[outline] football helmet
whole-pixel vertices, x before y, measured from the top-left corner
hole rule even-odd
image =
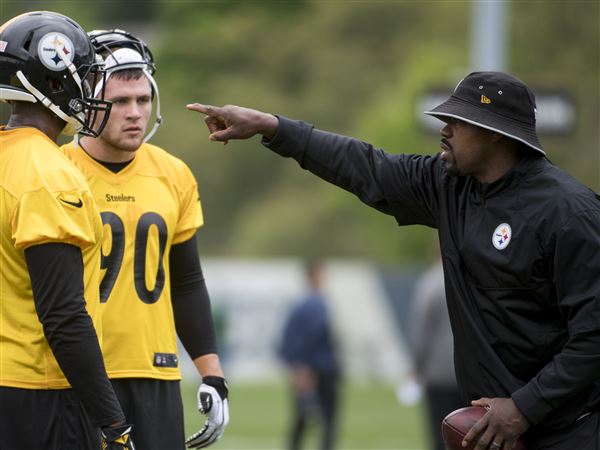
[[[145,42],[124,30],[116,29],[110,30],[95,30],[87,33],[96,52],[104,56],[111,54],[117,49],[124,48],[128,48],[137,52],[140,56],[142,61],[149,73],[153,75],[156,70],[152,53]]]
[[[0,101],[11,101],[40,102],[66,123],[62,133],[69,135],[77,133],[98,137],[106,123],[110,112],[111,103],[104,100],[103,92],[94,98],[89,85],[96,85],[104,73],[102,61],[97,56],[86,33],[75,21],[61,14],[45,11],[25,13],[10,20],[0,27]]]
[[[158,86],[155,81],[153,76],[156,70],[152,53],[145,42],[128,32],[120,29],[112,29],[110,30],[95,30],[88,33],[88,34],[97,54],[101,56],[105,61],[106,81],[115,72],[128,69],[141,69],[144,74],[151,84],[156,104],[155,119],[153,127],[145,137],[143,142],[147,142],[155,133],[162,122],[160,106],[160,96]],[[102,80],[96,85],[95,92],[97,95],[104,86],[104,81]]]

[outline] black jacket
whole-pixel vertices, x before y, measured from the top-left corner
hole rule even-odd
[[[600,197],[539,155],[532,153],[501,179],[491,184],[482,184],[472,177],[449,176],[440,157],[386,153],[362,141],[318,130],[307,124],[280,117],[279,129],[272,141],[263,140],[264,144],[279,154],[296,159],[302,167],[324,179],[355,194],[366,204],[394,217],[400,225],[419,224],[437,228],[442,252],[448,307],[453,329],[457,380],[465,401],[485,397],[511,397],[523,413],[538,429],[568,425],[600,403]]]

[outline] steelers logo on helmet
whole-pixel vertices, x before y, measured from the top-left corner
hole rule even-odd
[[[39,57],[44,66],[53,71],[60,71],[65,69],[66,65],[65,61],[72,63],[74,56],[74,47],[72,41],[62,33],[54,32],[45,35],[39,40],[38,53]]]
[[[512,231],[511,226],[507,223],[503,223],[498,225],[494,231],[492,237],[492,242],[495,248],[499,250],[505,249],[509,244],[511,240],[512,236]]]

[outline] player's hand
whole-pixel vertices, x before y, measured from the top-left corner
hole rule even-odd
[[[489,410],[471,429],[465,436],[463,443],[464,448],[473,442],[476,442],[476,448],[496,450],[512,450],[516,444],[519,437],[528,429],[530,425],[527,419],[520,411],[511,398],[483,398],[470,402],[474,406],[483,406]]]
[[[198,408],[201,413],[208,417],[202,429],[187,439],[185,444],[190,448],[194,449],[207,447],[219,439],[223,434],[225,428],[229,421],[228,396],[228,391],[226,382],[223,378],[215,376],[207,376],[203,378],[203,382],[198,391],[197,397],[198,403]]]
[[[130,436],[131,431],[133,427],[132,425],[126,424],[112,427],[105,427],[101,429],[102,440],[101,445],[101,450],[135,450],[134,444]]]
[[[209,140],[226,143],[231,139],[247,139],[257,134],[261,134],[270,139],[274,136],[279,124],[277,117],[260,111],[255,110],[232,105],[228,105],[220,107],[205,105],[196,103],[185,106],[190,110],[200,112],[206,114],[205,121],[210,133]]]

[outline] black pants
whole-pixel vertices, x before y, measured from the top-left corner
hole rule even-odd
[[[466,406],[462,401],[457,387],[452,385],[448,386],[426,385],[425,392],[429,430],[431,448],[435,450],[446,450],[441,433],[441,424],[446,415],[459,408]]]
[[[309,398],[294,391],[295,402],[294,416],[289,436],[289,446],[290,450],[300,450],[304,436],[308,426],[313,423],[318,424],[321,428],[321,450],[330,450],[333,448],[336,435],[338,401],[339,377],[331,376],[318,376],[316,398]]]
[[[36,390],[5,387],[0,387],[0,450],[100,450],[100,430],[93,425],[85,409],[72,389],[48,390]]]
[[[179,381],[166,381],[153,379],[133,378],[126,378],[122,379],[110,379],[126,417],[127,423],[133,424],[132,439],[138,449],[143,450],[185,450],[185,444],[182,401]],[[198,412],[198,431],[202,426],[205,420]]]

